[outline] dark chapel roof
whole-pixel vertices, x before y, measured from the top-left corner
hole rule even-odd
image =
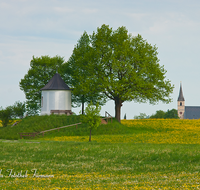
[[[69,87],[64,81],[58,73],[56,73],[44,87],[39,90],[71,90]]]
[[[185,106],[184,120],[185,119],[199,119],[200,117],[200,107],[198,106]]]
[[[180,89],[179,94],[178,101],[185,101],[183,95],[182,89],[182,85],[180,85]]]

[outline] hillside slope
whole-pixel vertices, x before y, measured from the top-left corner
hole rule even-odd
[[[46,115],[42,116],[33,116],[24,118],[18,125],[11,127],[12,126],[5,127],[1,127],[0,130],[0,139],[6,139],[15,140],[20,138],[19,132],[20,133],[31,132],[40,132],[46,130],[77,123],[81,123],[81,117],[76,115],[67,116],[65,115]],[[73,126],[65,128],[59,130],[52,131],[45,133],[45,137],[66,136],[81,136],[88,135],[89,133],[88,125],[86,124],[79,124],[76,130],[76,126]],[[128,133],[128,128],[123,125],[119,123],[118,123],[114,118],[112,123],[110,122],[106,125],[101,125],[96,129],[93,130],[92,133],[94,135],[111,134],[109,135],[116,134],[123,134]],[[42,138],[42,135],[40,135],[39,138]],[[26,138],[31,138],[29,137],[23,137]]]

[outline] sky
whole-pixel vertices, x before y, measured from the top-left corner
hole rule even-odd
[[[90,34],[103,24],[110,25],[115,31],[118,27],[125,26],[130,34],[134,36],[140,34],[149,44],[158,46],[158,55],[160,65],[164,65],[166,72],[166,79],[169,79],[174,86],[174,90],[170,97],[174,100],[168,104],[158,102],[155,106],[148,103],[124,102],[121,111],[122,119],[126,113],[127,119],[133,119],[134,116],[143,113],[150,115],[154,114],[158,110],[166,111],[172,109],[177,109],[177,99],[179,94],[180,82],[182,82],[183,92],[186,106],[200,106],[200,87],[198,86],[200,67],[199,59],[200,29],[200,0],[104,0],[41,0],[0,0],[0,101],[0,105],[4,108],[13,104],[17,101],[26,101],[24,92],[20,90],[19,85],[20,81],[28,71],[30,67],[30,62],[33,56],[38,57],[48,55],[51,57],[58,55],[62,57],[67,61],[71,55],[74,47],[84,31]],[[115,115],[114,108],[114,103],[111,99],[101,108],[101,116],[107,111],[113,116]],[[78,114],[81,108],[74,108],[71,110]]]

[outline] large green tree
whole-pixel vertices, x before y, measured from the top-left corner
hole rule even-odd
[[[88,79],[80,81],[80,86],[85,86],[87,89],[91,85],[94,93],[98,91],[104,94],[107,98],[112,99],[115,103],[115,116],[118,121],[120,121],[122,103],[126,101],[145,102],[149,101],[152,104],[156,103],[160,101],[167,103],[171,102],[170,95],[174,89],[170,81],[165,78],[166,70],[159,63],[157,48],[154,44],[154,47],[141,37],[141,35],[134,36],[130,35],[125,27],[120,27],[116,30],[114,30],[107,25],[103,25],[99,28],[90,36],[87,50],[81,55],[82,59],[87,60],[87,64],[80,62],[77,63],[76,67],[85,72]],[[76,51],[82,48],[75,46]]]
[[[88,70],[90,67],[90,61],[86,54],[91,51],[89,50],[91,49],[90,44],[90,39],[89,35],[85,32],[84,32],[74,49],[72,54],[68,61],[62,65],[62,72],[66,74],[64,74],[64,78],[67,78],[69,85],[73,88],[72,99],[73,107],[76,107],[82,105],[82,114],[84,114],[84,104],[87,103],[89,104],[92,101],[95,105],[97,102],[101,105],[105,104],[106,100],[105,102],[106,97],[105,96],[95,84],[95,83],[88,81],[92,76],[91,72]]]
[[[21,90],[24,91],[26,98],[26,110],[29,115],[35,115],[39,113],[41,106],[41,93],[40,89],[45,86],[48,82],[54,75],[57,70],[60,74],[61,72],[61,66],[64,62],[64,58],[63,58],[59,56],[52,57],[52,58],[48,56],[34,57],[34,55],[30,63],[30,69],[29,69],[27,74],[25,74],[24,78],[20,81],[19,85]]]

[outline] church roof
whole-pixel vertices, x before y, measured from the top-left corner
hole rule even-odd
[[[184,120],[185,119],[199,119],[200,117],[200,106],[185,106]]]
[[[179,94],[178,101],[185,101],[183,95],[182,89],[182,85],[180,85],[180,89]]]
[[[56,73],[44,87],[39,90],[71,90],[69,87],[64,81],[58,73]]]

